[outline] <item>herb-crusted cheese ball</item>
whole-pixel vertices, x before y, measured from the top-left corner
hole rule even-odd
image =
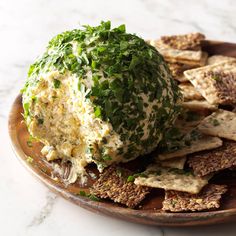
[[[126,33],[124,25],[110,30],[110,22],[103,22],[98,27],[85,26],[82,30],[77,29],[59,34],[50,41],[46,51],[29,69],[28,78],[23,91],[23,103],[25,120],[31,135],[46,145],[41,151],[50,160],[61,158],[72,162],[73,170],[70,182],[75,181],[78,175],[83,175],[85,166],[92,162],[96,163],[100,172],[105,167],[115,162],[127,162],[143,154],[151,152],[158,144],[167,128],[172,124],[178,113],[178,103],[179,91],[171,76],[162,56],[157,52],[155,48],[149,45],[142,39],[134,35]]]

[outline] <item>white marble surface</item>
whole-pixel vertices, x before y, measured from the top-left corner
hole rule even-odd
[[[170,236],[201,235],[236,235],[236,226],[232,224],[204,227],[179,229],[173,228],[144,226],[109,218],[91,213],[68,202],[61,198],[56,196],[40,183],[35,180],[18,162],[11,149],[7,129],[7,118],[9,110],[14,98],[18,93],[24,82],[29,65],[44,48],[47,41],[54,35],[64,30],[74,28],[79,24],[97,24],[102,20],[111,19],[114,25],[125,23],[128,31],[134,32],[145,38],[157,37],[164,34],[181,33],[196,31],[200,31],[212,39],[232,41],[236,42],[236,2],[228,0],[211,0],[207,1],[197,0],[179,1],[163,0],[121,0],[117,1],[93,0],[34,0],[0,0],[0,161],[0,235],[20,235],[24,236],[29,235],[94,235],[101,236],[112,235],[127,235],[131,236],[148,235],[166,235]]]

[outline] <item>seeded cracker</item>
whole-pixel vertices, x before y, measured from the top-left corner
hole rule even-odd
[[[190,81],[193,85],[202,95],[209,103],[214,104],[232,104],[236,102],[236,60],[234,61],[229,61],[203,67],[195,69],[185,71],[184,74]]]
[[[232,141],[224,141],[223,146],[220,147],[216,149],[209,151],[205,151],[190,155],[188,161],[189,166],[194,169],[193,170],[195,175],[200,176],[204,176],[215,172],[233,167],[236,167],[236,142]]]
[[[220,109],[209,116],[202,120],[198,126],[198,128],[201,132],[206,134],[209,135],[216,136],[236,141],[236,113]]]
[[[184,167],[186,160],[186,156],[181,157],[175,158],[174,158],[170,160],[162,161],[159,163],[164,167],[175,168],[183,170],[184,168]]]
[[[203,188],[203,190],[198,194],[191,194],[182,192],[174,191],[166,191],[165,194],[165,199],[163,202],[163,207],[162,209],[166,211],[177,212],[196,211],[209,210],[216,209],[220,207],[220,201],[222,196],[227,190],[227,186],[225,185],[218,185],[210,184]]]
[[[189,50],[196,51],[201,50],[201,41],[205,39],[205,37],[203,34],[199,33],[189,33],[191,34],[178,35],[166,36],[162,36],[160,40],[160,44],[165,45],[170,48],[181,50]]]
[[[200,51],[181,50],[174,49],[168,48],[160,48],[157,46],[156,45],[157,50],[163,55],[166,61],[173,63],[182,63],[188,65],[190,65],[194,67],[199,66],[203,66],[207,63],[206,62],[208,56],[207,53]],[[154,46],[155,44],[152,40],[150,44]]]
[[[186,192],[195,194],[201,191],[202,188],[206,185],[207,185],[209,177],[205,177],[203,178],[195,176],[190,172],[186,172],[186,171],[173,168],[168,168],[162,167],[158,164],[152,164],[141,174],[143,175],[136,178],[135,179],[134,183],[138,185],[151,187],[155,188],[159,188],[167,190],[173,190]]]
[[[181,83],[180,85],[179,83],[179,88],[180,88],[183,95],[183,97],[184,101],[195,100],[202,100],[203,98],[202,96],[191,83]]]
[[[123,204],[131,208],[133,208],[137,206],[145,197],[149,192],[149,188],[135,185],[133,182],[128,182],[128,177],[132,175],[132,172],[126,169],[115,166],[111,166],[102,173],[100,177],[95,183],[92,187],[90,192],[96,196],[102,198],[108,198],[114,201],[115,202]]]
[[[201,51],[201,42],[205,37],[205,36],[199,33],[192,33],[194,34],[178,35],[168,36],[164,36],[159,40],[150,40],[149,42],[152,46],[156,47],[159,52],[163,55],[166,60],[167,61],[173,63],[181,63],[186,65],[197,66],[202,66],[206,64],[207,57],[207,53]]]
[[[217,110],[217,105],[210,104],[208,101],[204,100],[193,100],[189,101],[185,101],[182,103],[182,107],[183,107],[192,111],[205,110],[210,110],[212,111]]]
[[[222,140],[216,137],[207,136],[203,136],[198,139],[190,141],[190,145],[186,145],[182,147],[178,150],[176,151],[159,154],[158,158],[161,160],[167,160],[176,157],[181,157],[184,155],[185,155],[201,151],[206,150],[208,150],[216,148],[222,146]]]
[[[208,57],[207,64],[207,65],[211,65],[219,63],[224,62],[235,60],[236,60],[236,58],[232,57],[225,56],[221,55],[214,55],[210,57]]]
[[[180,82],[185,82],[189,80],[184,76],[183,72],[186,70],[192,69],[194,67],[192,66],[187,65],[180,63],[167,63],[171,72],[172,75],[174,79]]]

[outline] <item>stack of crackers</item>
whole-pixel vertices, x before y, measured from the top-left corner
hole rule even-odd
[[[227,185],[211,184],[213,176],[224,170],[233,170],[236,166],[236,114],[235,110],[236,100],[236,58],[219,55],[208,56],[201,46],[205,36],[199,32],[185,35],[165,36],[157,40],[150,40],[149,43],[155,47],[161,53],[168,64],[173,77],[178,83],[183,95],[182,112],[174,124],[166,134],[164,140],[152,155],[152,162],[142,171],[132,171],[120,166],[111,166],[105,170],[91,188],[91,193],[101,198],[109,199],[132,208],[138,207],[153,188],[165,189],[162,211],[185,212],[211,210],[220,208],[222,195],[227,192]]]

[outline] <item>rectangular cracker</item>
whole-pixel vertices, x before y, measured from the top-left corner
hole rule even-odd
[[[216,137],[206,136],[202,136],[195,140],[191,140],[189,146],[186,145],[182,147],[178,150],[173,152],[170,152],[159,154],[158,158],[161,160],[167,160],[175,157],[179,157],[193,153],[205,150],[208,150],[216,148],[222,146],[222,140]]]
[[[163,47],[171,48],[181,50],[188,50],[197,51],[201,50],[201,42],[205,39],[205,35],[202,34],[197,32],[198,33],[193,33],[178,35],[162,36],[160,40],[159,39],[159,44],[163,45]]]
[[[236,113],[220,109],[203,119],[198,126],[198,128],[201,132],[206,134],[209,135],[220,137],[236,141]]]
[[[210,185],[205,186],[200,193],[196,194],[191,194],[182,192],[174,191],[166,191],[165,194],[165,199],[162,204],[163,204],[163,206],[162,210],[166,211],[177,212],[196,211],[211,210],[216,209],[220,207],[220,202],[222,195],[227,191],[227,187],[226,185],[222,185],[208,184]]]
[[[182,102],[182,107],[183,107],[190,110],[194,111],[203,110],[210,110],[212,111],[217,110],[217,105],[210,104],[208,101],[204,100],[192,100],[190,101],[186,101]]]
[[[150,40],[149,42],[152,46],[156,47],[159,52],[163,55],[166,60],[172,63],[182,63],[188,65],[198,66],[202,66],[206,64],[207,54],[207,53],[201,51],[201,43],[204,38],[205,40],[205,35],[198,33],[189,33],[191,34],[178,35],[166,36],[162,36],[161,39],[157,40]]]
[[[162,161],[159,163],[164,167],[166,167],[179,169],[183,170],[184,168],[184,167],[187,157],[185,156],[182,157],[174,158],[170,160]]]
[[[206,52],[199,51],[181,50],[166,48],[160,48],[156,47],[157,50],[162,54],[166,61],[170,62],[171,63],[182,63],[188,65],[194,66],[195,67],[199,66],[203,66],[207,63],[206,62],[208,55]]]
[[[185,76],[202,95],[210,104],[232,104],[236,102],[236,60],[224,62],[195,69],[184,71]]]
[[[187,65],[180,63],[167,63],[171,72],[172,75],[174,79],[180,82],[185,82],[189,80],[184,76],[183,72],[186,70],[188,70],[194,68],[193,66]]]
[[[131,208],[136,207],[145,197],[149,192],[149,187],[139,186],[136,185],[132,182],[128,182],[128,177],[133,174],[131,171],[120,167],[115,166],[111,166],[104,171],[99,178],[93,185],[90,191],[90,193],[101,198],[109,198],[115,202],[123,204]]]
[[[180,83],[179,85],[179,89],[180,88],[183,95],[183,97],[184,101],[195,100],[203,100],[203,97],[202,96],[191,83]]]
[[[236,59],[236,58],[232,57],[225,56],[221,55],[214,55],[209,57],[208,57],[207,61],[207,65],[211,65],[223,62],[226,62],[231,61]]]
[[[139,186],[146,186],[155,188],[159,188],[167,190],[173,190],[186,192],[195,194],[201,191],[202,188],[206,185],[207,185],[209,177],[205,177],[203,178],[196,176],[194,176],[191,172],[187,172],[183,170],[176,169],[164,167],[162,167],[158,164],[152,164],[141,174],[143,175],[136,178],[135,179],[134,183]]]
[[[198,176],[204,176],[215,172],[233,167],[236,167],[236,142],[232,141],[224,141],[223,146],[220,147],[210,151],[205,151],[190,155],[189,156],[188,163],[191,168],[193,168],[194,174]]]

